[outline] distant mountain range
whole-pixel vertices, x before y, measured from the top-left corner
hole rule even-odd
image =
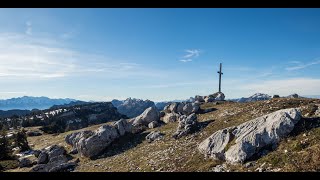
[[[68,98],[64,99],[53,99],[46,97],[38,97],[22,96],[24,97],[13,98],[4,100],[0,100],[0,110],[10,110],[14,109],[27,110],[38,109],[42,110],[43,109],[47,109],[55,105],[57,105],[70,104],[68,103],[79,101],[77,100]]]
[[[259,93],[257,93],[247,98],[243,97],[239,99],[236,100],[236,102],[253,102],[258,101],[272,99],[270,98],[272,97],[267,94]]]

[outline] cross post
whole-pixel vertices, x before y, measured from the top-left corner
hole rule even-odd
[[[219,92],[221,92],[221,75],[223,74],[222,71],[222,63],[220,63],[220,69],[217,73],[219,74]]]

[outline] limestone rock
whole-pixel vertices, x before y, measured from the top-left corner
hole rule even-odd
[[[141,125],[145,125],[147,126],[150,122],[155,121],[159,121],[160,118],[159,113],[156,107],[154,106],[147,108],[143,113],[135,118],[134,119],[136,120],[134,120],[132,125],[134,126]]]
[[[73,146],[74,147],[75,147],[77,142],[79,142],[80,139],[89,137],[94,134],[93,133],[92,131],[79,131],[81,132],[77,132],[67,135],[65,138],[66,143]]]
[[[130,134],[132,131],[132,124],[130,123],[125,119],[121,119],[121,120],[115,122],[114,125],[118,131],[118,134],[119,132],[120,136],[123,136],[124,134],[129,132]]]
[[[81,138],[76,144],[78,151],[81,155],[88,157],[92,157],[97,155],[100,153],[116,139],[120,136],[116,128],[113,127],[108,125],[106,125],[99,127],[93,134],[93,135],[87,138]]]
[[[183,108],[183,114],[187,115],[191,115],[190,114],[198,112],[198,111],[200,108],[199,104],[197,103],[188,103],[184,105]]]
[[[197,124],[197,117],[194,112],[193,114],[189,115],[190,116],[184,115],[180,116],[179,120],[179,124],[178,125],[177,130],[173,135],[172,137],[176,139],[178,139],[192,132],[192,130],[194,130]]]
[[[41,150],[41,152],[38,157],[38,164],[29,171],[34,172],[62,172],[69,171],[77,165],[75,162],[67,162],[69,161],[66,155],[66,151],[63,146],[54,145],[45,148]]]
[[[279,141],[282,138],[286,136],[293,130],[294,126],[301,118],[301,114],[299,110],[294,108],[285,109],[274,112],[257,118],[239,125],[240,126],[226,128],[218,131],[214,133],[209,137],[205,140],[199,144],[199,148],[200,152],[211,157],[216,159],[225,160],[231,163],[244,163],[248,159],[254,155],[263,151],[267,147],[275,146]]]
[[[175,113],[168,113],[163,117],[162,121],[166,123],[175,122],[178,120],[179,116],[179,114]]]
[[[164,136],[160,131],[154,131],[150,132],[146,137],[146,139],[150,144],[150,142],[160,139]]]

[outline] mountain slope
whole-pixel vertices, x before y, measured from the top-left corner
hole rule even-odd
[[[223,163],[219,161],[206,158],[197,149],[199,143],[218,130],[228,127],[235,126],[252,119],[281,109],[290,108],[301,108],[303,118],[288,138],[280,141],[278,148],[259,159],[254,161],[253,165],[247,168],[243,165],[226,165],[230,171],[254,171],[263,166],[268,171],[319,171],[320,137],[320,118],[315,118],[314,115],[315,106],[320,107],[320,100],[295,98],[280,98],[270,100],[244,103],[226,102],[217,105],[213,103],[206,103],[201,105],[202,109],[214,108],[216,110],[202,114],[198,114],[199,128],[196,132],[180,139],[176,140],[171,137],[176,130],[178,122],[169,123],[154,129],[149,129],[143,133],[134,136],[128,135],[121,138],[105,150],[105,153],[96,159],[92,160],[74,155],[80,158],[80,162],[75,171],[111,171],[211,171],[216,166]],[[71,147],[66,145],[64,138],[66,135],[76,131],[63,133],[56,136],[50,135],[46,135],[28,138],[29,143],[34,145],[33,148],[38,149],[54,144],[59,144],[64,146],[71,150]],[[158,130],[165,134],[164,139],[150,143],[145,140],[145,135],[154,130]],[[81,130],[94,130],[102,125],[96,125]],[[27,171],[27,168],[12,170],[15,171]]]

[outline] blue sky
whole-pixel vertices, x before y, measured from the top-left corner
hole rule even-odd
[[[222,90],[228,98],[246,97],[258,92],[285,96],[294,93],[302,95],[320,95],[320,9],[197,9],[171,9],[0,9],[0,99],[22,96],[46,96],[55,98],[66,97],[84,100],[105,101],[130,97],[159,101],[188,98],[197,95],[207,95],[218,91],[218,63],[223,62]]]

